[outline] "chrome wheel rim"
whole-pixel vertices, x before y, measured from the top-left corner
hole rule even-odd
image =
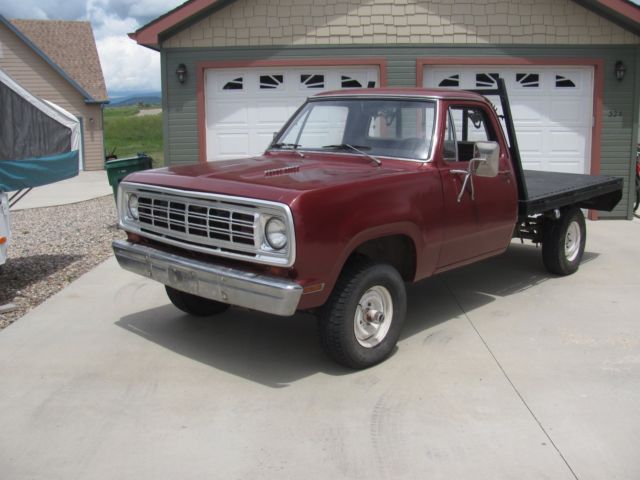
[[[366,348],[373,348],[382,342],[387,335],[393,319],[393,303],[391,295],[387,288],[380,286],[374,286],[367,290],[360,299],[356,308],[354,319],[354,330],[355,336],[359,344]]]
[[[565,256],[568,261],[574,261],[577,257],[579,253],[581,240],[581,234],[579,225],[577,221],[572,221],[568,227],[565,238],[564,246]]]

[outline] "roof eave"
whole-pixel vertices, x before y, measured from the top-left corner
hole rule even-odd
[[[637,6],[625,0],[573,0],[583,7],[612,22],[624,29],[636,35],[640,36],[640,7]]]
[[[140,35],[139,31],[128,33],[128,37],[133,40],[140,45],[147,48],[151,49],[159,52],[160,48],[158,40],[158,36],[156,34],[155,40],[151,34],[149,39],[143,39],[143,35]]]
[[[203,13],[215,8],[221,8],[232,3],[237,0],[189,0],[172,10],[144,25],[128,36],[139,44],[148,48],[159,51],[161,42],[161,37],[168,32],[176,30],[189,23],[195,18],[199,18]]]
[[[34,44],[31,40],[9,21],[4,16],[0,14],[0,22],[4,25],[11,31],[24,43],[30,48],[48,64],[52,68],[59,74],[81,94],[85,98],[85,102],[99,102],[83,88],[73,79],[57,64],[53,60]]]

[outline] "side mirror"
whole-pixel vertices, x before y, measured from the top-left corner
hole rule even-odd
[[[465,175],[462,186],[457,198],[459,204],[468,185],[470,185],[471,191],[471,199],[475,201],[475,190],[473,180],[473,176],[486,177],[496,177],[499,169],[499,146],[498,142],[484,141],[474,143],[474,157],[469,162],[468,170],[451,170],[452,173],[461,174]]]
[[[499,145],[497,142],[487,141],[481,141],[474,144],[474,157],[469,164],[478,163],[474,173],[474,174],[481,177],[496,177],[499,169]]]

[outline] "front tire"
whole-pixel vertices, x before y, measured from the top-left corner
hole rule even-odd
[[[552,273],[563,276],[575,273],[578,269],[584,252],[586,241],[586,228],[584,216],[581,210],[577,208],[563,210],[560,218],[556,220],[550,219],[545,219],[543,230],[542,255],[545,267]]]
[[[338,363],[349,368],[360,369],[369,367],[379,363],[388,357],[397,343],[406,313],[406,292],[404,282],[396,269],[389,265],[365,262],[347,266],[338,281],[328,301],[322,309],[318,322],[319,334],[322,346],[326,353]]]
[[[229,305],[224,303],[204,298],[178,290],[168,286],[165,286],[166,292],[173,305],[182,311],[188,314],[202,317],[211,316],[225,312],[229,307]]]

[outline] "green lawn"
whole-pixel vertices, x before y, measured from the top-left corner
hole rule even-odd
[[[162,123],[162,113],[143,116],[136,116],[141,109],[136,106],[127,106],[125,107],[105,107],[104,112],[104,125],[105,149],[108,154],[115,148],[115,152],[119,159],[134,156],[139,152],[143,152],[152,157],[154,167],[164,166]],[[160,108],[152,106],[149,108]]]

